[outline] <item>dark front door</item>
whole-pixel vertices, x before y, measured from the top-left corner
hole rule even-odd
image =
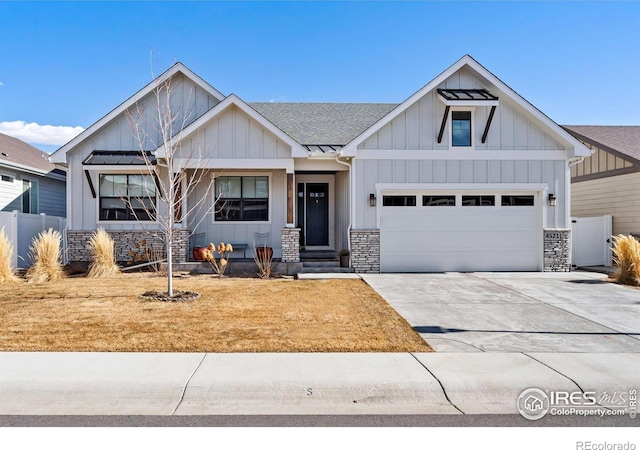
[[[328,183],[307,183],[306,196],[306,246],[329,246],[329,206]]]

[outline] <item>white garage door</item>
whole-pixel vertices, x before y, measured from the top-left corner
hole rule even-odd
[[[541,217],[538,194],[534,193],[461,193],[383,192],[380,209],[381,271],[386,272],[494,271],[536,271],[541,269]]]

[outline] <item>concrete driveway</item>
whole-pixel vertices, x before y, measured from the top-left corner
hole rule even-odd
[[[585,272],[565,273],[446,273],[424,274],[362,274],[362,278],[391,304],[437,352],[548,352],[613,353],[640,352],[640,291],[606,282],[605,275]]]

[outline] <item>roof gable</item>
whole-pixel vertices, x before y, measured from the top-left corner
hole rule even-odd
[[[485,68],[470,56],[466,55],[460,59],[399,105],[346,145],[342,151],[342,156],[356,156],[358,145],[364,141],[416,103],[428,93],[435,90],[462,69],[468,69],[474,74],[499,90],[501,101],[506,96],[510,102],[514,103],[561,142],[574,149],[574,156],[589,156],[590,152],[582,143],[527,101]]]
[[[86,129],[73,139],[53,153],[49,158],[52,163],[66,163],[66,153],[77,147],[103,127],[122,114],[131,107],[153,92],[159,81],[181,74],[215,98],[221,101],[226,97],[181,63],[178,62],[153,80],[106,115]]]
[[[218,116],[233,105],[249,116],[259,124],[291,147],[292,151],[292,157],[304,157],[308,156],[308,152],[294,139],[259,113],[248,104],[234,94],[231,94],[213,108],[192,123],[175,137],[179,140],[186,139],[211,120]],[[164,146],[160,146],[156,152],[156,157],[161,158],[165,157]]]

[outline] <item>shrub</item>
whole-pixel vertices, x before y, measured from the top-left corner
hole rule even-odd
[[[64,274],[63,267],[60,261],[61,255],[61,249],[60,245],[61,239],[61,234],[51,228],[45,232],[42,232],[35,237],[30,248],[29,256],[33,263],[31,267],[27,270],[26,277],[29,283],[33,283],[49,281],[57,281],[64,278]]]
[[[89,240],[89,245],[92,255],[92,261],[89,268],[88,277],[102,278],[107,277],[111,277],[118,274],[121,270],[115,261],[114,250],[115,244],[112,238],[103,228],[99,228]]]
[[[254,260],[258,268],[258,275],[260,278],[267,279],[271,277],[273,272],[273,251],[271,247],[263,246],[258,248],[254,243]]]
[[[15,282],[19,281],[19,279],[15,274],[15,272],[12,267],[13,251],[13,247],[10,241],[6,235],[3,227],[0,231],[0,284]]]
[[[614,261],[618,267],[615,277],[616,281],[622,284],[635,285],[640,285],[640,242],[633,236],[618,235],[613,237],[613,243]]]
[[[209,262],[214,272],[221,278],[223,277],[225,272],[228,267],[229,257],[231,252],[233,252],[233,248],[231,244],[225,244],[221,242],[217,248],[211,242],[204,252],[204,256],[205,260]],[[216,249],[219,254],[219,261],[215,257]]]

